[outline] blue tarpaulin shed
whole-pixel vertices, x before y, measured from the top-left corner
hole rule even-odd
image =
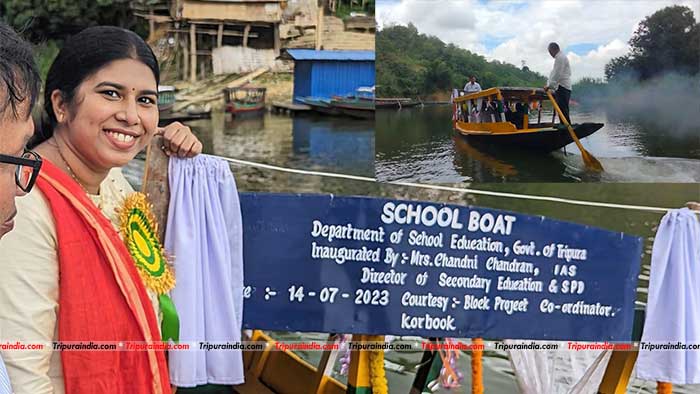
[[[306,49],[290,49],[286,52],[295,61],[294,74],[294,98],[303,97],[329,98],[335,95],[345,95],[354,93],[357,88],[365,86],[373,86],[375,82],[375,51],[316,50]]]

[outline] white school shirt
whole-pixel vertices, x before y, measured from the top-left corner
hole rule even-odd
[[[549,77],[547,84],[552,90],[557,90],[560,85],[568,90],[572,90],[571,77],[571,70],[568,58],[561,50],[555,56],[554,61],[554,65]]]

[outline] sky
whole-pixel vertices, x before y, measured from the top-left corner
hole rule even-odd
[[[629,48],[628,42],[640,21],[656,11],[670,5],[686,5],[694,11],[696,20],[700,17],[700,0],[492,0],[376,0],[376,16],[380,29],[388,26],[414,24],[420,33],[436,36],[446,43],[451,43],[485,57],[489,60],[497,60],[521,67],[523,61],[532,70],[548,76],[553,62],[546,49],[549,42],[556,41],[569,57],[574,83],[584,77],[604,78],[604,65],[612,58],[626,54]]]

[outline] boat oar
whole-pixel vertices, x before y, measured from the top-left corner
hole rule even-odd
[[[572,127],[568,121],[564,116],[561,110],[549,90],[546,90],[546,93],[550,100],[561,121],[566,125],[571,136],[573,140],[576,144],[580,151],[582,155],[584,163],[587,168],[599,172],[603,172],[604,170],[602,165],[595,157],[585,150],[575,133]]]

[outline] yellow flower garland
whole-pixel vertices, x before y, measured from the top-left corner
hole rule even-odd
[[[371,351],[370,356],[370,380],[373,394],[388,394],[388,385],[385,373],[384,362],[384,351],[380,349]],[[369,341],[379,341],[384,340],[382,336],[367,337]]]
[[[157,236],[157,224],[151,208],[144,194],[137,192],[127,197],[118,211],[120,226],[120,232],[128,249],[134,260],[139,273],[146,287],[161,295],[170,291],[175,285],[175,279],[172,269],[169,264]]]

